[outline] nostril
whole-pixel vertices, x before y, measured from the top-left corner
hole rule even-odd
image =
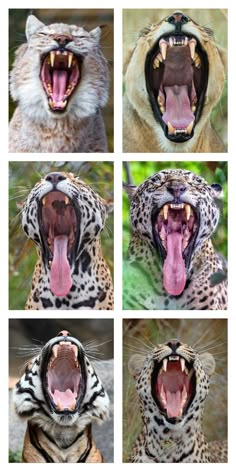
[[[181,12],[179,11],[177,11],[168,17],[167,21],[172,24],[176,24],[175,25],[179,23],[184,24],[188,22],[189,20],[189,18]]]
[[[174,339],[170,340],[167,344],[167,346],[171,348],[173,350],[171,351],[176,351],[181,344],[178,339]]]
[[[62,336],[67,337],[65,336],[70,336],[70,333],[68,331],[64,330],[60,331],[58,334],[58,336]]]

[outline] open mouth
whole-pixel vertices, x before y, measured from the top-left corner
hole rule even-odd
[[[43,60],[40,77],[47,96],[50,110],[54,112],[64,112],[70,99],[77,87],[79,83],[81,75],[81,69],[82,59],[71,52],[60,48],[61,49],[50,51]]]
[[[59,296],[65,296],[69,291],[72,285],[71,268],[76,256],[79,239],[79,223],[80,213],[78,208],[67,195],[58,191],[52,191],[46,195],[40,200],[39,209],[39,216],[44,265],[50,269],[50,288],[54,295]]]
[[[187,362],[182,356],[176,355],[171,355],[164,358],[160,364],[156,362],[152,376],[152,395],[160,410],[167,418],[170,422],[174,422],[178,419],[181,419],[186,413],[194,397],[196,389],[196,380],[193,365]]]
[[[164,262],[163,267],[163,284],[165,289],[168,294],[176,296],[180,295],[184,290],[186,282],[186,270],[189,265],[198,231],[199,224],[196,209],[190,205],[185,203],[173,204],[175,203],[167,203],[159,210],[154,210],[152,217],[154,240],[159,250],[161,257]]]
[[[154,115],[156,119],[161,125],[167,138],[175,142],[183,142],[188,140],[194,136],[194,128],[201,115],[202,110],[204,103],[208,80],[208,62],[207,55],[203,50],[199,41],[194,37],[179,33],[175,34],[162,36],[148,53],[145,66],[146,85]]]
[[[76,345],[69,341],[62,341],[52,346],[43,366],[43,383],[45,394],[51,408],[57,413],[74,413],[78,410],[85,391],[85,383],[84,364],[83,357]]]

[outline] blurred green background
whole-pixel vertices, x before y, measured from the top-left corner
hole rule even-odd
[[[21,227],[21,211],[17,207],[17,202],[23,202],[34,185],[42,177],[52,171],[65,171],[72,172],[77,175],[88,184],[102,197],[108,200],[113,200],[113,162],[68,162],[64,161],[56,162],[34,162],[10,162],[9,165],[9,308],[15,310],[24,308],[31,286],[31,281],[37,257],[36,249],[34,243],[26,239],[26,237]],[[105,228],[102,234],[102,246],[104,256],[113,274],[113,215],[110,213]]]
[[[124,462],[128,461],[132,448],[134,442],[141,430],[141,416],[139,409],[138,397],[136,392],[134,380],[128,371],[128,362],[132,355],[137,353],[145,356],[159,343],[164,343],[173,338],[177,338],[182,342],[194,347],[199,352],[210,352],[216,360],[216,368],[214,373],[211,378],[210,392],[205,404],[205,408],[203,424],[203,429],[206,435],[206,439],[209,441],[227,438],[227,320],[223,319],[168,319],[125,319],[123,322],[123,341],[124,345],[123,354],[124,355],[123,362],[124,366],[123,371],[123,458]]]
[[[127,50],[132,49],[134,46],[139,36],[139,32],[150,24],[157,23],[167,16],[173,13],[174,9],[123,9],[123,56],[125,60]],[[227,9],[213,9],[215,8],[205,9],[200,9],[181,9],[184,13],[190,17],[200,25],[210,28],[214,31],[214,34],[217,45],[227,49]],[[219,102],[212,112],[211,119],[212,124],[218,134],[227,146],[227,81],[226,81],[223,93]]]
[[[223,187],[223,199],[220,203],[221,214],[219,223],[216,231],[213,235],[212,240],[216,251],[227,257],[227,204],[228,200],[227,183],[227,161],[211,161],[207,162],[199,161],[181,161],[175,162],[170,161],[166,162],[160,161],[154,161],[142,162],[129,162],[128,167],[132,180],[132,184],[137,185],[141,183],[147,178],[160,170],[174,168],[189,170],[203,177],[209,184],[218,183]],[[130,239],[130,228],[129,205],[129,200],[126,193],[123,191],[123,250],[124,258],[126,258],[127,250]],[[127,184],[127,169],[124,164],[123,169],[123,181]]]
[[[109,101],[105,108],[102,109],[102,114],[104,118],[108,142],[109,152],[113,152],[113,106],[114,102],[113,95],[113,15],[113,9],[36,9],[32,10],[28,9],[9,9],[9,66],[11,70],[15,52],[22,43],[26,42],[25,31],[25,24],[28,16],[31,12],[41,21],[47,24],[58,22],[59,23],[75,24],[84,27],[88,32],[97,26],[105,25],[102,31],[101,44],[102,51],[108,62],[108,66],[110,75],[110,84]],[[9,119],[10,119],[16,106],[10,98],[9,101]]]

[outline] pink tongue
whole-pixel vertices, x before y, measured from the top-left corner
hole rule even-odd
[[[188,85],[183,85],[179,86],[175,85],[173,86],[168,86],[164,87],[166,95],[166,110],[162,117],[163,120],[167,125],[169,121],[175,129],[185,129],[195,118],[195,117],[191,110],[190,106],[190,102],[188,94]]]
[[[52,92],[53,101],[59,104],[60,102],[64,100],[65,92],[66,94],[67,81],[68,75],[66,70],[60,70],[55,69],[53,72],[53,94]]]
[[[181,395],[180,391],[175,392],[173,393],[169,391],[167,391],[166,394],[166,408],[168,417],[176,417],[180,416],[181,412]]]
[[[184,261],[182,255],[182,237],[181,233],[172,231],[167,237],[167,256],[164,263],[163,270],[163,284],[166,291],[171,295],[177,296],[183,292],[185,286],[186,280],[186,274]]]
[[[67,257],[68,236],[60,236],[62,235],[54,237],[54,251],[50,274],[50,288],[54,295],[59,296],[66,296],[72,286],[72,282],[69,263]]]
[[[70,407],[74,401],[74,396],[71,390],[69,389],[68,389],[64,392],[60,392],[59,390],[55,390],[53,395],[53,399],[56,405],[58,404],[58,400],[64,409],[66,408],[70,408]]]

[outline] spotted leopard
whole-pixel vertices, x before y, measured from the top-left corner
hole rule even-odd
[[[102,254],[100,235],[112,205],[104,200],[85,183],[77,177],[70,173],[60,172],[50,172],[34,186],[22,208],[22,223],[25,234],[37,245],[38,258],[32,280],[32,287],[26,305],[26,309],[105,309],[109,310],[113,309],[113,287],[109,268]]]
[[[226,264],[224,259],[215,253],[211,238],[217,226],[220,212],[216,201],[220,196],[222,190],[219,184],[208,185],[203,178],[189,171],[180,169],[167,169],[159,172],[148,178],[138,187],[124,185],[130,199],[131,212],[132,235],[128,251],[128,261],[125,266],[124,275],[124,309],[141,309],[212,310],[227,310],[227,297]]]
[[[143,428],[136,441],[129,462],[161,462],[165,463],[200,462],[227,462],[227,446],[226,441],[215,441],[207,443],[202,428],[202,422],[204,410],[204,404],[209,391],[210,378],[215,368],[215,360],[210,353],[199,354],[191,347],[175,339],[172,339],[166,343],[157,345],[146,357],[139,354],[133,355],[129,362],[129,370],[135,379],[142,418]]]

